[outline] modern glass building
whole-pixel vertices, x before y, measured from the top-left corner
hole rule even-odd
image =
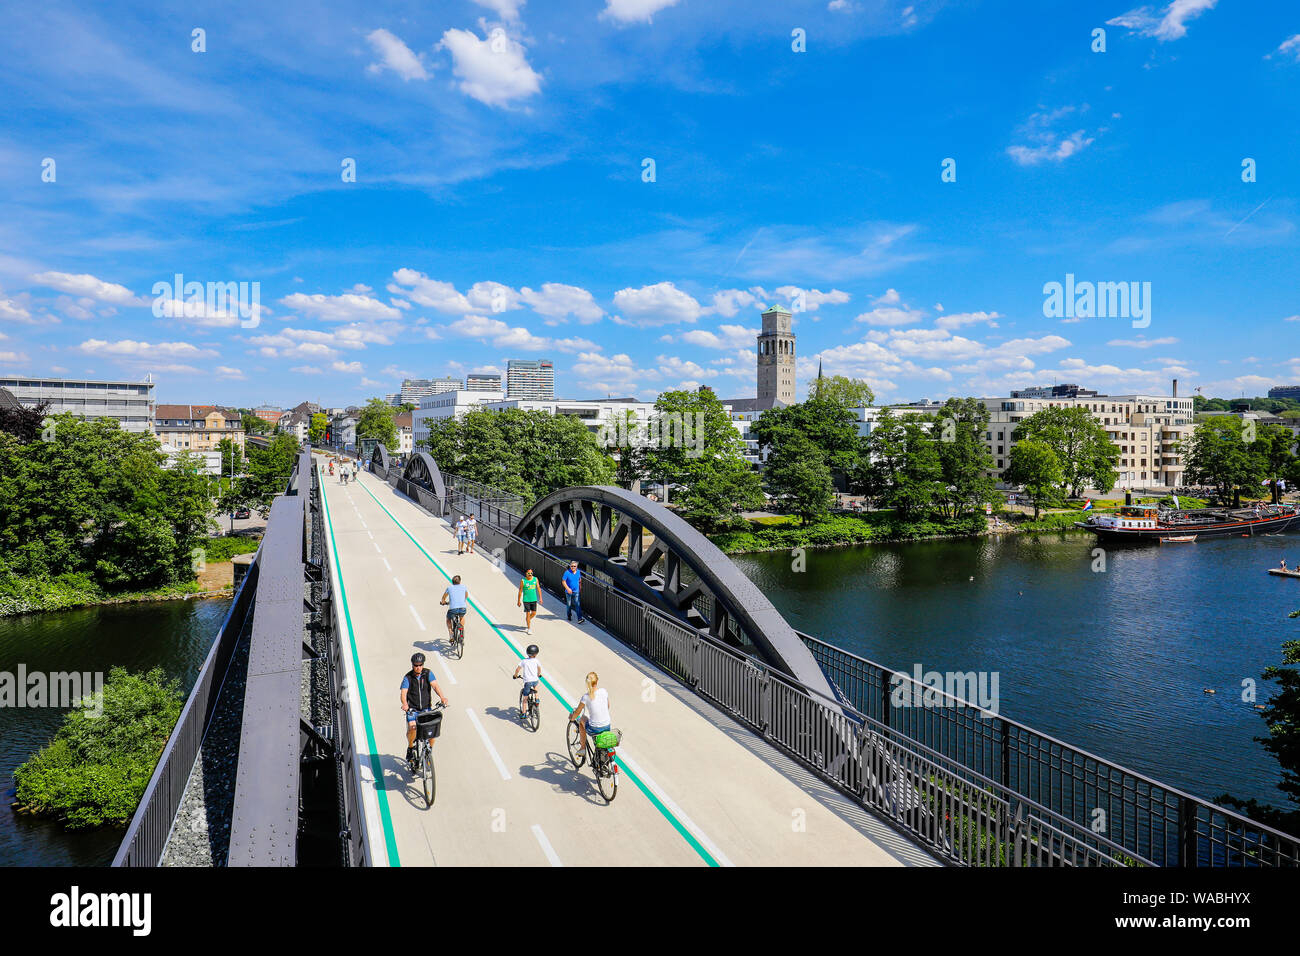
[[[49,401],[49,414],[71,413],[87,418],[114,418],[125,431],[153,433],[154,412],[153,383],[149,376],[143,381],[125,381],[121,380],[99,381],[53,378],[0,378],[0,387],[9,391],[20,404],[30,407]]]

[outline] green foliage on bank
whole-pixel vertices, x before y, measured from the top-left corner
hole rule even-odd
[[[103,685],[102,715],[81,708],[71,711],[51,742],[15,770],[16,802],[23,811],[58,819],[70,830],[107,825],[124,826],[136,809],[169,736],[180,715],[184,700],[176,680],[169,680],[159,667],[139,676],[114,667]]]
[[[29,613],[63,610],[100,604],[179,598],[201,591],[196,581],[186,581],[143,590],[105,591],[87,574],[71,573],[55,576],[20,576],[8,571],[0,560],[0,617]]]
[[[818,547],[857,544],[879,541],[895,541],[944,536],[963,536],[981,534],[987,529],[984,515],[970,515],[956,519],[936,519],[901,520],[892,512],[882,511],[859,515],[831,515],[819,521],[800,526],[794,517],[786,518],[782,524],[760,519],[750,522],[747,530],[724,532],[711,536],[711,540],[725,553],[791,549],[798,547]]]
[[[260,542],[253,538],[237,536],[222,536],[224,537],[207,538],[203,543],[205,554],[205,560],[210,563],[216,563],[229,561],[236,555],[254,552],[258,549]]]

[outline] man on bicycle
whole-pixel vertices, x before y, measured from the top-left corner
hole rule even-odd
[[[462,629],[462,638],[464,633],[464,619],[467,613],[468,593],[467,586],[461,584],[461,575],[454,575],[450,585],[445,589],[440,601],[440,605],[449,605],[446,618],[449,641],[452,636],[454,622],[459,619]]]
[[[515,678],[522,678],[524,682],[520,697],[520,712],[521,720],[526,714],[526,707],[528,699],[535,694],[540,680],[541,666],[537,658],[539,651],[538,645],[530,644],[526,649],[526,656],[517,667],[514,673]]]
[[[412,764],[413,770],[417,752],[415,746],[418,714],[432,710],[432,701],[435,693],[445,708],[449,700],[442,694],[435,676],[425,668],[425,655],[418,652],[411,656],[412,668],[401,682],[399,699],[402,709],[406,713],[408,747],[406,757],[408,764]]]

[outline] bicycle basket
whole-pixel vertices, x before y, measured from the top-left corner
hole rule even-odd
[[[432,712],[422,713],[417,716],[417,739],[431,739],[440,737],[441,724],[443,715],[441,709]]]
[[[611,730],[602,732],[596,735],[593,740],[594,745],[600,749],[612,749],[618,746],[621,741],[621,731],[615,730]]]

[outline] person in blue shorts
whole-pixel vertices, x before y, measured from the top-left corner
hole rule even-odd
[[[466,530],[468,550],[470,554],[474,554],[478,528],[475,515],[468,515],[466,523]]]
[[[461,515],[455,526],[455,531],[458,547],[458,554],[464,553],[468,538],[468,523],[466,515]]]
[[[431,710],[433,698],[435,694],[445,708],[449,700],[442,694],[435,676],[425,668],[425,656],[418,652],[411,656],[411,669],[401,682],[399,698],[402,709],[406,714],[408,747],[406,758],[408,763],[413,763],[416,753],[415,742],[417,731],[417,719],[419,714]]]
[[[440,604],[448,606],[446,621],[449,641],[451,637],[454,620],[459,616],[463,628],[468,602],[468,587],[462,584],[460,575],[455,575],[445,590],[440,600]]]

